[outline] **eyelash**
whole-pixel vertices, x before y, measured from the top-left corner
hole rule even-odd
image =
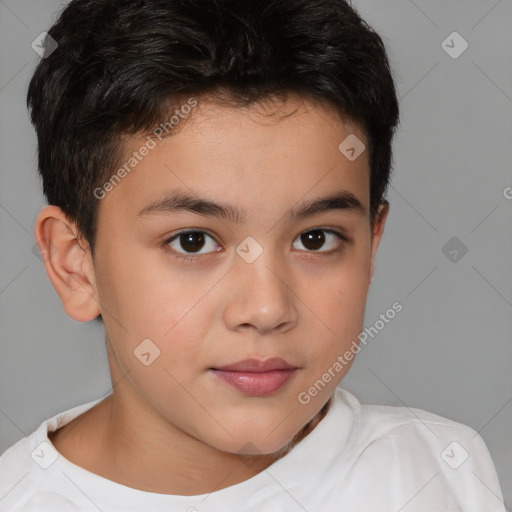
[[[206,234],[215,241],[214,237],[205,231],[199,230],[188,230],[184,230],[177,233],[163,242],[163,246],[169,256],[186,263],[190,263],[199,258],[207,256],[215,252],[215,250],[207,254],[195,255],[187,255],[175,251],[169,248],[168,245],[169,244],[180,236],[180,235],[192,233],[199,233]],[[326,252],[324,251],[305,251],[307,252],[328,257],[340,252],[344,249],[345,244],[350,243],[350,239],[341,232],[326,228],[313,228],[301,233],[302,234],[318,231],[321,231],[335,235],[341,242],[339,247]]]

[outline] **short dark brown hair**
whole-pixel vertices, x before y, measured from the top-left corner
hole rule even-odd
[[[29,85],[27,102],[38,139],[39,171],[42,177],[44,193],[49,203],[60,207],[89,243],[93,255],[99,199],[92,192],[107,181],[112,174],[122,147],[122,135],[147,133],[169,116],[169,111],[191,96],[228,98],[233,106],[247,105],[267,98],[295,94],[327,104],[342,116],[354,121],[364,130],[368,143],[370,170],[370,218],[372,222],[388,188],[392,158],[392,139],[399,120],[398,100],[384,44],[379,36],[346,0],[71,0],[48,32],[58,45],[55,51],[40,61]]]

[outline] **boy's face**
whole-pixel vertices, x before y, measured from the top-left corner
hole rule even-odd
[[[193,116],[178,132],[160,142],[100,201],[94,267],[95,294],[112,349],[109,354],[115,393],[129,415],[173,428],[217,449],[234,453],[252,451],[244,445],[251,443],[253,453],[271,453],[283,447],[321,409],[349,367],[340,368],[334,364],[349,348],[362,330],[365,304],[375,256],[388,209],[383,208],[372,233],[369,218],[369,166],[367,150],[352,162],[337,148],[351,132],[366,144],[365,136],[356,126],[344,124],[330,112],[312,104],[289,102],[285,114],[300,106],[296,113],[284,119],[264,118],[255,107],[245,110],[208,105],[200,101]],[[209,212],[149,208],[178,192],[243,211],[241,222]],[[281,357],[297,370],[256,376],[212,372],[220,367],[251,358],[261,360]],[[364,209],[337,207],[293,219],[286,213],[309,202],[344,192],[355,196]],[[144,137],[127,141],[121,166],[148,140]],[[170,238],[183,231],[199,231],[195,235]],[[238,388],[218,375],[234,378]],[[346,234],[346,242],[331,232]],[[320,392],[308,392],[316,382]]]

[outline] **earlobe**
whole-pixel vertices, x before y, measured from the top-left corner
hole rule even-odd
[[[376,255],[378,247],[382,238],[386,221],[389,210],[389,204],[387,201],[380,204],[378,210],[372,230],[371,255],[370,273],[369,277],[371,282],[373,279],[375,264]]]
[[[42,209],[35,222],[34,233],[48,276],[59,296],[66,312],[70,317],[78,321],[88,321],[97,317],[101,312],[98,304],[93,262],[89,246],[85,240],[79,240],[77,227],[74,223],[70,222],[60,208],[50,205]]]

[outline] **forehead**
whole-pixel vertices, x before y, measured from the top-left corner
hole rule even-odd
[[[120,160],[116,168],[130,169],[101,202],[100,209],[121,207],[125,213],[134,215],[164,202],[169,195],[185,195],[235,206],[244,218],[250,217],[249,211],[253,209],[261,218],[272,213],[278,215],[282,204],[289,208],[308,197],[318,197],[345,191],[354,196],[362,206],[361,213],[366,213],[369,199],[369,165],[367,151],[363,151],[356,159],[350,160],[344,152],[344,142],[354,137],[363,146],[367,145],[364,132],[355,123],[340,118],[333,108],[299,98],[295,98],[282,102],[269,101],[241,108],[220,105],[212,102],[198,100],[197,105],[168,136],[159,139],[152,134],[128,138],[124,141]],[[144,157],[134,157],[145,145],[153,148],[144,152]]]

